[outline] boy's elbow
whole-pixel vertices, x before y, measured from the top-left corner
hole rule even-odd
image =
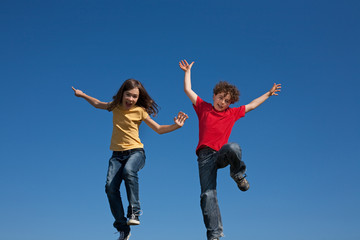
[[[192,89],[188,87],[186,87],[185,86],[184,91],[188,96],[192,91]]]
[[[251,111],[255,109],[255,107],[253,105],[249,104],[245,106],[245,111],[246,113]]]

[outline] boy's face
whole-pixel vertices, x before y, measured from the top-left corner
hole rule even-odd
[[[215,110],[219,111],[223,111],[227,109],[231,103],[231,98],[230,94],[227,94],[223,92],[219,92],[221,93],[215,94],[213,96],[213,105],[215,109]]]
[[[128,90],[123,93],[122,104],[122,105],[125,110],[129,110],[131,108],[137,103],[139,96],[139,89],[137,88],[133,88],[135,89]]]

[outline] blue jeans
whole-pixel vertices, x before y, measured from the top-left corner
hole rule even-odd
[[[130,206],[132,206],[134,212],[139,211],[140,209],[139,192],[138,175],[138,171],[144,167],[145,163],[145,151],[141,148],[139,149],[133,149],[125,151],[114,151],[112,156],[109,161],[109,164],[105,189],[109,202],[112,214],[115,218],[114,227],[119,231],[129,230],[129,226],[127,226],[127,219],[126,219],[120,193],[120,185],[124,179],[127,196],[128,201]]]
[[[198,163],[200,180],[201,190],[201,206],[204,222],[207,229],[207,236],[208,240],[223,237],[223,229],[220,211],[218,204],[216,187],[217,181],[217,170],[230,165],[230,176],[234,178],[239,176],[243,176],[246,170],[246,164],[241,160],[242,156],[241,147],[235,143],[227,143],[218,152],[208,147],[201,149],[198,153]]]

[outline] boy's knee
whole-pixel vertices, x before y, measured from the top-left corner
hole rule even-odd
[[[228,147],[230,151],[235,152],[241,152],[241,148],[239,144],[231,142],[232,143],[228,143]]]

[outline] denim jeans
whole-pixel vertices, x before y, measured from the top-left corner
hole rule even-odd
[[[115,218],[114,227],[118,230],[129,230],[129,226],[127,226],[127,220],[125,216],[123,205],[120,192],[120,185],[124,179],[127,196],[128,201],[130,206],[132,206],[134,212],[139,211],[140,209],[139,192],[138,175],[138,171],[144,167],[145,163],[145,154],[144,150],[140,148],[141,149],[134,149],[126,151],[118,152],[120,151],[114,151],[112,156],[109,161],[109,164],[105,189],[109,202],[112,214]]]
[[[230,176],[233,178],[241,176],[246,172],[246,164],[241,160],[242,154],[240,146],[235,143],[227,143],[218,152],[208,147],[201,149],[198,153],[198,163],[200,180],[201,190],[201,206],[204,222],[207,229],[207,236],[208,240],[223,237],[223,229],[220,211],[218,204],[216,187],[217,181],[217,170],[230,165]]]

